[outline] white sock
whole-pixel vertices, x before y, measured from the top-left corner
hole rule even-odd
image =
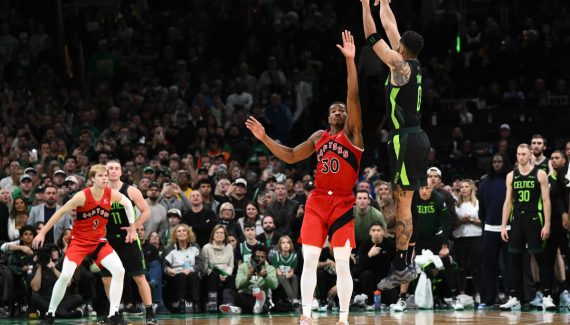
[[[337,282],[337,291],[339,302],[339,321],[348,323],[348,314],[351,296],[353,289],[353,280],[350,271],[350,257],[352,248],[350,247],[350,243],[347,239],[345,246],[333,248],[334,256],[336,264]]]
[[[64,296],[68,285],[72,278],[77,266],[74,262],[70,261],[67,257],[65,257],[60,275],[53,288],[49,306],[48,312],[55,316],[56,310]]]
[[[302,314],[307,317],[311,318],[311,310],[314,292],[317,282],[317,277],[316,273],[321,251],[321,248],[315,246],[303,245],[303,253],[304,261],[300,284],[301,284],[302,310]]]
[[[109,317],[113,316],[118,312],[123,290],[124,278],[125,270],[118,255],[114,252],[106,257],[100,263],[111,273],[112,277],[109,292],[109,298],[110,304]]]

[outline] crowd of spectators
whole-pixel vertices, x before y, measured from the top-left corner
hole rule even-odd
[[[275,310],[298,306],[298,278],[303,266],[297,242],[306,199],[313,185],[313,165],[310,161],[288,166],[274,157],[243,126],[249,114],[263,122],[269,135],[286,145],[296,145],[317,128],[326,127],[323,108],[334,100],[343,100],[344,65],[334,46],[342,29],[349,28],[358,36],[360,16],[348,18],[340,14],[359,7],[327,1],[251,1],[197,0],[182,4],[184,11],[151,2],[149,9],[134,1],[122,1],[119,7],[63,7],[65,33],[47,28],[57,24],[24,7],[7,8],[0,26],[0,67],[3,79],[0,95],[0,241],[5,243],[0,261],[4,296],[0,297],[1,315],[10,316],[44,307],[55,278],[38,281],[46,269],[55,270],[66,248],[73,215],[66,216],[49,235],[50,251],[32,252],[30,238],[71,195],[85,187],[87,171],[92,164],[118,159],[123,165],[124,181],[139,188],[151,209],[151,217],[140,231],[154,301],[160,312],[238,311],[263,312],[249,294],[258,289],[271,295]],[[440,124],[455,126],[451,139],[431,139],[449,145],[431,151],[429,167],[438,167],[440,183],[459,199],[458,211],[467,209],[462,203],[474,202],[461,184],[476,192],[474,184],[460,180],[481,177],[498,153],[507,165],[514,162],[514,123],[499,125],[499,138],[489,138],[487,147],[476,147],[462,128],[473,123],[475,111],[493,107],[543,107],[568,98],[567,78],[570,68],[564,58],[570,44],[570,17],[564,7],[554,13],[547,4],[534,14],[521,4],[517,9],[529,17],[502,27],[495,17],[461,17],[452,4],[444,3],[421,19],[405,11],[413,3],[404,1],[394,11],[404,17],[402,27],[419,23],[427,45],[421,60],[424,64],[424,107],[426,128],[434,127],[433,114],[439,112]],[[357,294],[364,294],[372,301],[372,284],[389,271],[373,261],[375,257],[387,266],[391,257],[379,253],[378,247],[390,252],[393,242],[395,215],[389,184],[380,181],[385,173],[382,133],[369,132],[360,182],[356,186],[355,216],[360,244],[353,257]],[[103,309],[96,298],[105,296],[95,285],[97,270],[86,260],[57,313],[62,317],[75,317]],[[334,260],[325,249],[319,265],[319,286],[315,306],[323,310],[334,307]],[[379,99],[362,98],[364,109],[373,112],[364,127],[375,131],[383,108],[369,105]],[[465,273],[473,277],[474,295],[478,292],[477,269],[464,251],[458,260]],[[442,100],[448,98],[476,98],[457,106],[457,114],[444,111]],[[125,310],[136,313],[137,294],[124,294]],[[398,292],[386,294],[386,302],[396,302]],[[458,290],[466,292],[466,283],[459,281]],[[463,50],[455,51],[459,34]],[[372,81],[362,78],[363,90]],[[456,228],[458,235],[471,232]],[[368,93],[369,98],[383,95]]]

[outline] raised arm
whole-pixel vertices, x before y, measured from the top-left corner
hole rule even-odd
[[[317,140],[321,135],[323,131],[321,130],[315,132],[305,141],[293,148],[288,147],[280,144],[266,134],[265,130],[262,124],[252,116],[250,116],[245,123],[246,127],[250,130],[255,137],[264,143],[271,152],[280,159],[290,164],[294,163],[307,158],[315,151],[315,145]]]
[[[367,43],[371,45],[375,53],[379,56],[382,61],[390,67],[390,69],[399,68],[401,69],[405,63],[401,54],[396,51],[391,49],[387,42],[383,40],[381,35],[377,31],[371,12],[369,2],[368,0],[361,0],[362,5],[364,30]]]
[[[45,236],[50,229],[57,223],[62,216],[76,208],[83,205],[85,201],[85,196],[82,190],[73,196],[67,203],[57,210],[45,225],[38,233],[34,239],[31,246],[35,249],[42,247],[44,242]]]
[[[390,7],[391,0],[376,0],[374,5],[378,5],[380,2],[380,19],[382,24],[390,43],[392,50],[398,45],[400,39],[400,35],[395,17]]]
[[[360,148],[363,148],[362,129],[362,125],[361,108],[359,98],[359,93],[358,80],[355,62],[355,51],[354,39],[350,32],[345,30],[342,34],[343,46],[336,45],[345,57],[347,68],[347,112],[348,114],[345,126],[345,132],[350,141],[356,146]]]

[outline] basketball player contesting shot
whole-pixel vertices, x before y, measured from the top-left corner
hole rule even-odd
[[[356,68],[354,60],[356,51],[353,37],[349,31],[344,31],[342,34],[343,46],[337,45],[346,60],[348,78],[346,105],[340,102],[333,102],[329,107],[328,122],[331,129],[315,131],[307,140],[293,148],[284,146],[267,136],[263,126],[252,116],[246,122],[247,127],[257,139],[261,140],[276,157],[288,163],[294,163],[307,158],[316,151],[318,163],[316,168],[315,189],[310,193],[305,206],[305,212],[299,240],[303,246],[304,265],[301,280],[302,314],[300,320],[301,325],[312,325],[311,312],[311,305],[316,284],[316,272],[321,250],[328,235],[336,263],[338,296],[340,308],[339,325],[348,325],[348,312],[353,286],[353,281],[350,273],[349,264],[351,249],[355,247],[354,221],[352,210],[355,200],[352,190],[357,180],[363,147],[361,110],[358,92],[358,84]]]

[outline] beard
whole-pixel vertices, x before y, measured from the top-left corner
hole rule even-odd
[[[264,227],[263,229],[265,233],[272,233],[275,229],[275,227]]]

